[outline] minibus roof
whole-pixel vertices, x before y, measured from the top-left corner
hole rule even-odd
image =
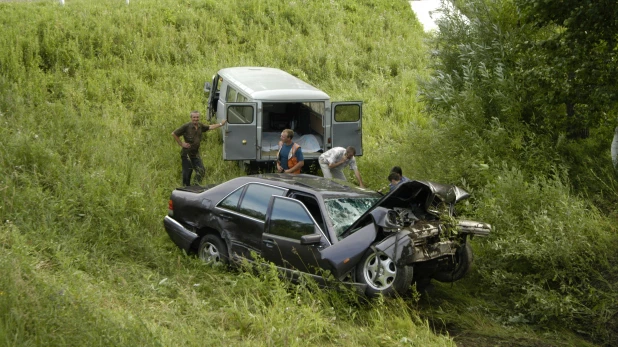
[[[288,73],[279,69],[263,67],[233,67],[221,69],[218,73],[220,77],[254,100],[273,101],[308,101],[327,100],[331,98],[324,92]]]

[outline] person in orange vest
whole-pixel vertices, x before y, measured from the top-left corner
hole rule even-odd
[[[277,156],[277,172],[284,173],[300,174],[301,169],[304,165],[304,159],[301,147],[292,141],[294,135],[294,131],[290,129],[284,129],[281,134],[279,145],[279,150]]]

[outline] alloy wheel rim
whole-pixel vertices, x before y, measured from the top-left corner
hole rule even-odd
[[[207,263],[211,263],[215,264],[220,262],[220,254],[218,250],[213,244],[209,243],[207,243],[201,252],[201,258]]]
[[[365,262],[363,268],[363,274],[368,285],[377,290],[384,290],[392,286],[397,274],[397,270],[394,262],[389,257],[382,253],[373,253]]]

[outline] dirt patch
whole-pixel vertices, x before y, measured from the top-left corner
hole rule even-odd
[[[533,339],[521,338],[504,338],[483,336],[466,333],[458,336],[452,336],[455,342],[458,347],[494,347],[498,346],[511,347],[548,347],[561,346],[556,344],[550,344]]]

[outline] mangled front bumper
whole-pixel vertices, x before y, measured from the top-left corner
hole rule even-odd
[[[398,235],[394,235],[375,245],[376,249],[383,252],[396,261],[397,264],[401,266],[430,260],[448,256],[453,256],[460,246],[460,242],[453,240],[444,240],[436,242],[429,242],[425,239],[413,239],[410,231],[401,231]]]
[[[450,231],[446,231],[445,226],[439,222],[431,223],[424,223],[404,228],[378,243],[375,248],[385,253],[397,262],[398,265],[410,265],[414,263],[424,262],[435,259],[454,256],[456,252],[466,240],[468,236],[476,235],[481,236],[487,236],[491,230],[491,226],[486,223],[462,220],[457,222],[454,228]]]
[[[458,232],[466,234],[482,236],[488,236],[491,231],[491,225],[487,223],[465,220],[459,220],[457,226]]]

